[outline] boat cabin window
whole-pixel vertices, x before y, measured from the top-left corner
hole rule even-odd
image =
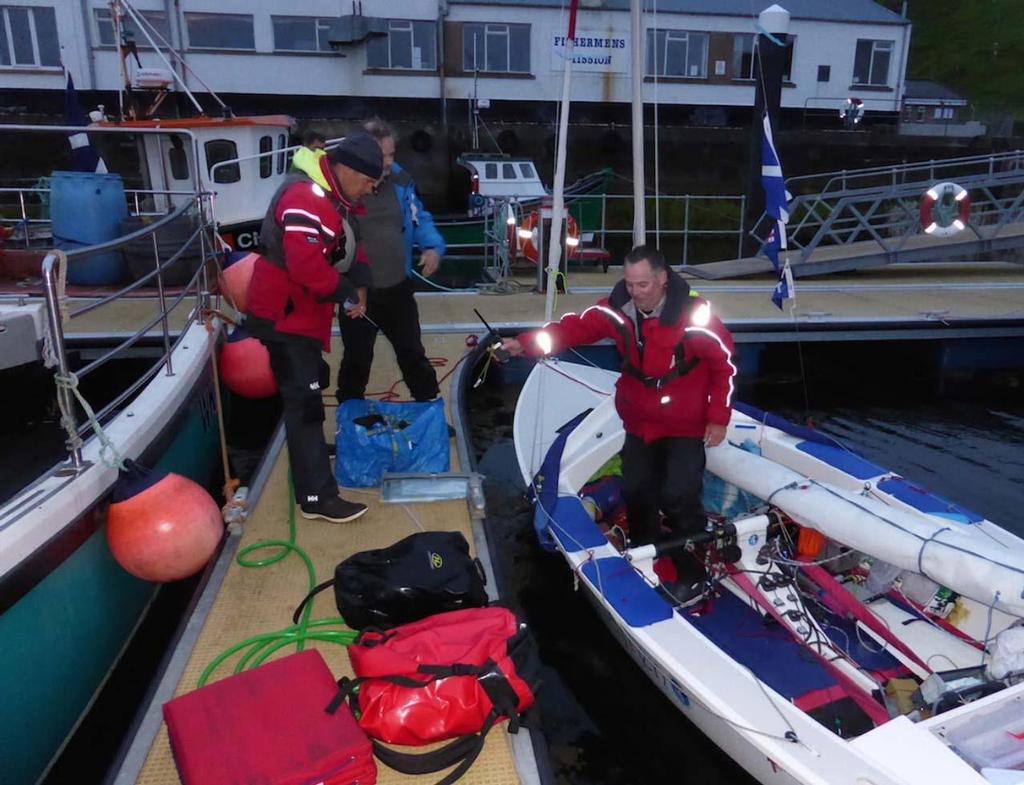
[[[503,169],[502,174],[503,179],[516,179],[516,173],[514,165],[510,163],[504,163],[502,169]]]
[[[287,146],[287,139],[285,134],[279,134],[278,137],[277,147],[281,151],[277,156],[277,174],[279,175],[284,173],[286,165],[286,156],[285,149]]]
[[[536,176],[536,174],[531,163],[527,162],[518,164],[523,177],[527,179],[534,179]]]
[[[170,135],[170,147],[168,150],[168,162],[171,175],[175,180],[185,180],[189,179],[189,170],[188,159],[181,136],[175,135]]]
[[[497,179],[498,175],[497,164],[493,163],[489,163],[485,165],[485,178],[488,180],[493,180]]]
[[[273,138],[268,135],[260,137],[259,148],[259,152],[261,156],[259,159],[259,175],[261,179],[269,178],[273,172],[274,156],[268,154],[273,152]]]
[[[205,143],[205,151],[208,169],[214,182],[224,184],[237,182],[241,179],[240,168],[237,162],[219,167],[214,172],[213,168],[216,164],[238,158],[237,145],[233,140],[220,139],[222,140],[212,140]]]

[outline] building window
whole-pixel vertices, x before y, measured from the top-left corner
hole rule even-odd
[[[463,66],[465,72],[482,71],[497,73],[530,73],[530,26],[513,24],[473,24],[463,25]]]
[[[27,66],[60,67],[60,50],[58,40],[55,13],[53,7],[36,7],[0,6],[0,66]]]
[[[333,51],[328,39],[332,19],[311,17],[272,16],[272,20],[274,36],[274,50],[279,51],[318,52],[328,52]]]
[[[241,178],[238,162],[218,167],[214,173],[213,167],[221,162],[230,161],[238,158],[237,147],[235,141],[222,139],[220,140],[212,140],[205,143],[205,152],[208,170],[214,182],[224,184],[238,182]]]
[[[253,19],[252,15],[201,13],[185,13],[190,48],[255,50]]]
[[[370,38],[367,43],[367,64],[369,68],[389,69],[436,70],[437,66],[436,49],[436,27],[434,21],[394,20],[389,20],[388,36]]]
[[[754,79],[754,60],[755,38],[754,34],[735,34],[733,38],[732,73],[732,78],[745,79]]]
[[[707,51],[708,37],[706,33],[677,30],[647,29],[646,74],[659,76],[703,78],[707,77]]]
[[[817,75],[817,82],[822,83],[826,83],[830,81],[830,65],[819,65]]]
[[[260,155],[259,162],[259,175],[262,180],[271,176],[273,172],[274,157],[271,153],[273,152],[273,138],[268,135],[260,137],[259,146],[259,151]]]
[[[857,42],[854,67],[853,84],[880,85],[888,85],[890,64],[894,43],[893,41],[883,41],[862,39]]]
[[[95,8],[94,12],[97,32],[98,45],[111,47],[117,44],[110,8]],[[170,29],[166,14],[161,11],[144,11],[138,12],[149,25],[166,41],[170,42]],[[135,41],[139,47],[151,48],[147,39],[133,19],[126,13],[121,19],[122,33],[130,40]],[[160,45],[160,39],[154,37],[155,42]],[[147,27],[147,32],[153,33]]]
[[[733,39],[732,78],[739,79],[754,79],[755,75],[754,71],[755,55],[757,46],[755,34],[734,34]],[[795,37],[787,35],[784,39],[786,50],[783,66],[782,81],[790,82],[791,78]]]

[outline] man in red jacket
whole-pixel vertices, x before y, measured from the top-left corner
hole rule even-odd
[[[367,506],[340,498],[323,433],[324,409],[321,391],[329,384],[329,369],[320,352],[329,350],[335,305],[341,303],[351,319],[365,316],[366,288],[370,281],[368,264],[359,249],[357,215],[361,199],[371,192],[382,173],[382,154],[377,141],[362,131],[349,135],[328,154],[295,155],[298,173],[289,177],[273,197],[260,230],[262,255],[256,262],[250,287],[247,326],[269,349],[271,367],[282,397],[287,441],[297,500],[303,518],[318,518],[337,523],[351,521],[365,513]]]
[[[705,301],[691,292],[687,283],[668,267],[660,250],[638,245],[624,259],[624,277],[606,298],[579,315],[567,314],[559,321],[502,343],[512,355],[524,353],[540,357],[605,338],[615,340],[621,359],[621,374],[616,384],[615,403],[626,433],[622,454],[623,486],[632,545],[648,544],[661,538],[661,514],[675,537],[700,532],[707,522],[701,499],[706,447],[722,443],[730,417],[735,371],[732,336]],[[671,592],[682,601],[700,593],[705,571],[687,554],[674,556],[678,579]]]

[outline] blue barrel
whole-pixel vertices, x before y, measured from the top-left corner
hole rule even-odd
[[[51,174],[50,210],[53,236],[57,248],[69,251],[109,241],[121,236],[121,223],[127,216],[127,205],[122,178],[118,174],[56,171]],[[117,250],[77,260],[71,260],[68,266],[68,283],[81,285],[108,285],[120,282],[125,278],[127,271],[122,252]]]

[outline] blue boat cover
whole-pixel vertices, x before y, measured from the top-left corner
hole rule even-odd
[[[567,440],[572,431],[585,419],[592,409],[587,409],[560,426],[557,431],[558,435],[549,448],[538,471],[534,476],[529,492],[536,502],[534,524],[539,543],[543,549],[553,553],[556,549],[548,524],[555,514],[562,458]],[[577,548],[567,548],[572,551]]]
[[[555,536],[567,552],[572,552],[600,547],[608,542],[585,509],[580,498],[575,496],[560,496],[555,503],[553,510],[548,510],[539,500],[535,508],[534,526],[539,535],[542,531],[545,537]],[[548,518],[549,511],[553,521]]]
[[[828,445],[817,442],[803,441],[796,444],[796,448],[858,479],[864,480],[886,474],[887,470],[874,464],[845,448]]]
[[[983,516],[977,514],[940,496],[915,486],[904,478],[894,477],[882,481],[877,484],[878,489],[922,512],[944,518],[955,522],[967,524],[975,524],[984,520]]]
[[[604,597],[629,626],[635,628],[643,627],[672,618],[672,611],[666,601],[660,597],[624,558],[612,557],[587,562],[582,566],[583,575],[596,586]]]
[[[775,624],[765,624],[760,614],[729,592],[725,592],[712,602],[709,612],[700,616],[686,615],[686,619],[729,656],[751,670],[760,680],[788,699],[794,699],[811,692],[836,686],[837,682],[821,663],[813,658],[791,635]]]

